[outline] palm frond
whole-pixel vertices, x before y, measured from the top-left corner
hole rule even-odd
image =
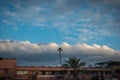
[[[80,62],[81,59],[76,57],[76,56],[72,57],[71,57],[67,60],[65,60],[66,64],[64,65],[68,65],[66,66],[73,68],[78,68],[85,65],[85,62]]]

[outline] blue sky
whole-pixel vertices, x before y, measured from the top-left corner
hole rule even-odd
[[[0,37],[1,43],[9,41],[17,42],[19,43],[28,41],[32,44],[45,44],[55,43],[59,46],[63,43],[70,44],[68,45],[72,46],[79,44],[82,44],[80,45],[86,44],[90,46],[96,44],[102,47],[104,45],[118,52],[119,55],[120,45],[119,47],[120,41],[120,33],[119,35],[120,29],[120,1],[118,0],[31,0],[33,1],[27,0],[0,0]],[[3,52],[1,50],[1,56],[3,56]],[[6,57],[10,57],[5,55],[4,55]]]

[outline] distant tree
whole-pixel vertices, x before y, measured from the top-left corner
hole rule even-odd
[[[74,80],[77,80],[78,78],[78,71],[80,67],[85,65],[87,63],[79,61],[82,59],[76,57],[76,56],[73,57],[71,57],[67,60],[65,60],[65,64],[63,64],[63,67],[70,68],[74,69],[73,70],[72,75],[73,73]]]

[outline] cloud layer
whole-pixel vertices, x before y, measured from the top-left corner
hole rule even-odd
[[[103,61],[115,60],[119,60],[120,58],[120,51],[117,51],[105,45],[101,46],[96,44],[91,45],[85,44],[81,44],[71,45],[65,42],[64,42],[60,44],[59,45],[53,42],[54,43],[44,44],[38,44],[32,43],[28,41],[16,41],[4,40],[6,41],[1,40],[0,43],[0,56],[3,57],[16,57],[18,61],[19,66],[20,65],[24,64],[22,65],[45,65],[49,66],[52,65],[57,65],[59,64],[59,60],[58,51],[57,52],[58,47],[61,47],[63,49],[62,56],[62,60],[63,62],[66,58],[67,59],[72,56],[76,56],[82,58],[82,61],[86,61],[87,63],[92,64],[96,62]]]

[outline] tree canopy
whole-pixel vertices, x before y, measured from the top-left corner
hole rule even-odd
[[[71,57],[67,60],[65,60],[65,64],[63,64],[63,68],[64,67],[77,68],[78,68],[85,65],[86,63],[85,62],[81,62],[81,58],[77,58],[76,56],[72,57]]]

